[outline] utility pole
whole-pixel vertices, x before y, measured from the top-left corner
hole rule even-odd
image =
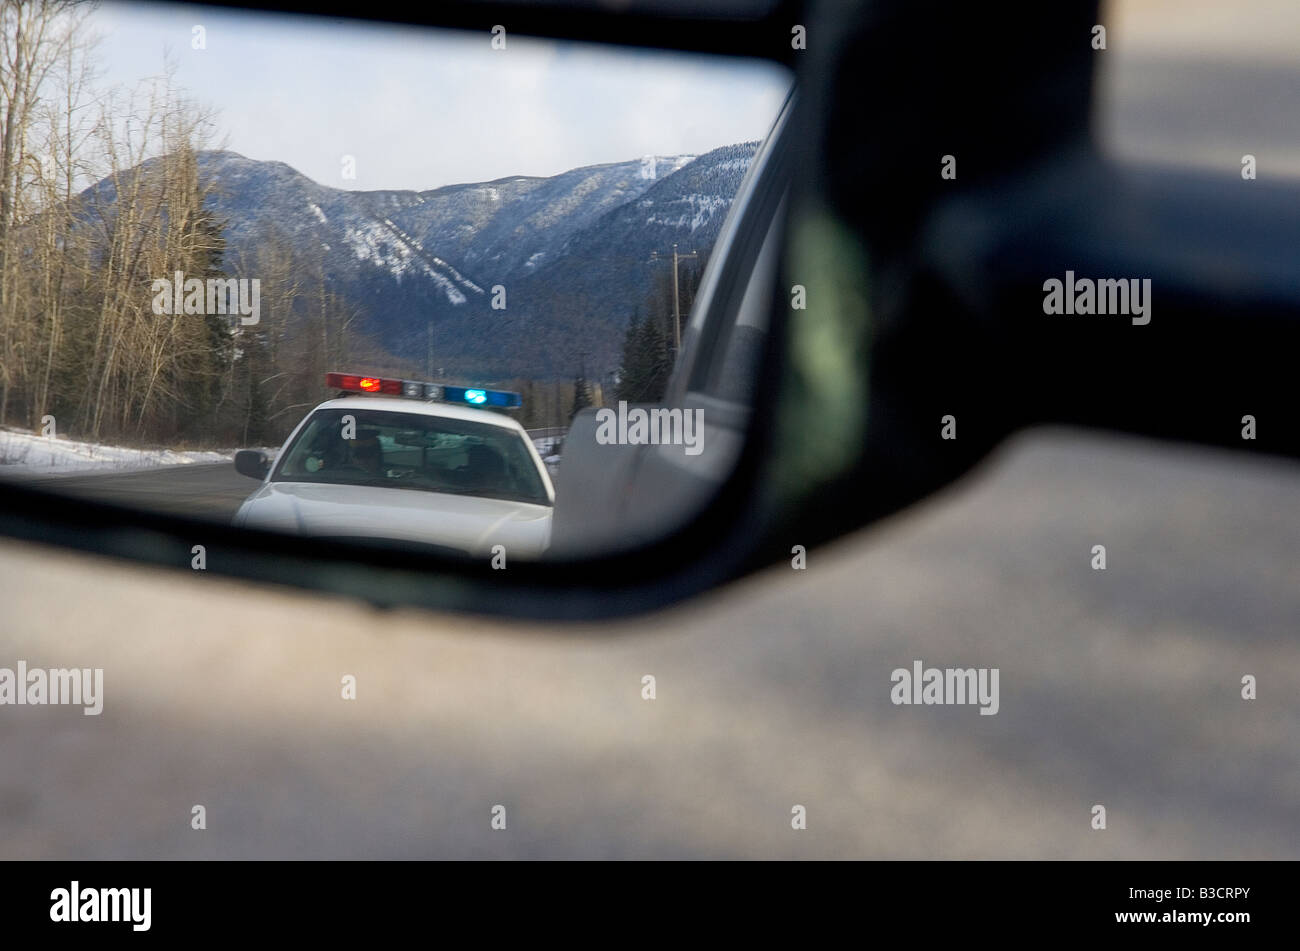
[[[673,280],[673,306],[674,356],[680,351],[680,305],[678,271],[678,264],[680,260],[698,258],[698,253],[693,251],[688,253],[678,253],[678,246],[675,242],[672,246]],[[659,261],[659,255],[657,251],[651,251],[651,261]]]

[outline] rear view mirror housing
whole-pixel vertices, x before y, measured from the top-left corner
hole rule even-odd
[[[637,525],[556,520],[557,559],[509,561],[509,569],[390,547],[322,546],[318,541],[126,511],[15,487],[0,502],[0,532],[185,569],[194,543],[207,545],[209,571],[327,591],[376,603],[556,619],[606,617],[659,608],[816,546],[906,507],[964,475],[1015,429],[1045,423],[1065,423],[1300,457],[1300,431],[1286,413],[1272,413],[1258,438],[1241,435],[1245,415],[1286,406],[1300,322],[1300,290],[1285,256],[1300,244],[1300,189],[1283,180],[1242,186],[1240,179],[1124,169],[1100,160],[1088,133],[1095,55],[1087,41],[1098,14],[1094,3],[1002,11],[995,31],[1017,55],[991,59],[968,39],[988,29],[987,11],[864,4],[860,16],[819,6],[779,4],[771,13],[719,28],[708,19],[601,16],[542,2],[510,7],[517,32],[761,55],[797,68],[800,99],[783,152],[792,205],[780,277],[771,283],[772,319],[757,373],[752,417],[730,477],[694,521],[668,534],[657,509],[619,494],[609,480],[661,483],[654,449],[598,443],[593,412],[579,413],[566,440],[559,493],[582,502],[581,512],[636,513]],[[1159,311],[1149,325],[1078,320],[1045,313],[1043,282],[1070,273],[1151,280]],[[594,531],[615,550],[604,557],[566,557],[573,527]],[[429,10],[433,24],[466,26],[493,4],[460,3]],[[237,472],[261,480],[270,469],[265,453],[245,449],[234,458]],[[806,23],[819,41],[792,55],[789,23]],[[737,271],[719,292],[738,298],[747,274]],[[943,157],[960,156],[960,176],[945,178]],[[587,492],[579,474],[602,480],[603,493]],[[1234,267],[1203,267],[1231,251]],[[684,359],[707,333],[684,338]]]

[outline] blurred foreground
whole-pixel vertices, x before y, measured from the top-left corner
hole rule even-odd
[[[805,572],[782,566],[693,604],[631,622],[565,628],[372,609],[195,574],[165,573],[10,543],[0,544],[0,665],[104,667],[104,713],[87,718],[78,707],[0,706],[0,858],[779,857],[1300,858],[1300,466],[1075,433],[1039,431],[1019,439],[944,497],[829,549],[811,551]],[[981,717],[976,707],[891,705],[890,671],[912,665],[1000,667],[1000,713]],[[1258,677],[1258,700],[1240,699],[1242,675]],[[342,675],[357,676],[357,700],[339,699]],[[1105,804],[1109,828],[1092,832],[1090,808]],[[1108,570],[1090,568],[1092,545],[1107,546]],[[790,829],[792,805],[807,807],[807,831]],[[192,805],[207,807],[207,830],[190,829]],[[507,806],[507,830],[490,829],[493,805]],[[656,676],[657,700],[640,699],[644,674]]]

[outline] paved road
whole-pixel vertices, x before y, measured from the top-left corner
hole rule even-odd
[[[1041,432],[1017,440],[972,478],[913,511],[810,555],[806,572],[781,566],[685,606],[618,625],[528,625],[449,615],[383,611],[319,594],[291,593],[189,572],[162,572],[11,543],[0,544],[0,662],[104,667],[106,704],[98,718],[68,708],[0,707],[0,857],[252,857],[657,856],[1300,858],[1300,466],[1075,433]],[[975,707],[893,706],[890,673],[919,659],[927,665],[1000,668],[1000,712],[980,717]],[[342,675],[357,676],[357,700],[339,699]],[[808,830],[790,829],[792,805],[807,806]],[[489,828],[493,805],[508,807],[507,831]],[[207,830],[190,829],[193,804],[206,805]],[[1258,677],[1258,700],[1242,700],[1240,679]],[[1108,569],[1090,568],[1094,544],[1107,545]],[[1092,831],[1093,805],[1107,807],[1107,829]],[[657,699],[641,699],[643,675],[657,677]]]
[[[227,522],[233,517],[239,506],[257,487],[257,482],[236,472],[232,463],[213,465],[172,466],[129,472],[98,471],[73,475],[47,476],[24,480],[30,484],[114,504],[157,510],[172,514],[209,518]]]
[[[128,472],[101,471],[68,475],[48,475],[24,479],[24,483],[114,504],[229,522],[241,504],[257,487],[257,482],[236,472],[230,462],[216,465],[171,466]],[[557,467],[548,469],[554,482],[559,471]]]

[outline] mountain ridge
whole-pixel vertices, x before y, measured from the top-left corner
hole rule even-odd
[[[298,266],[319,275],[329,289],[361,310],[361,326],[395,355],[421,359],[432,343],[439,367],[490,377],[524,376],[541,379],[574,374],[584,359],[598,376],[617,368],[624,328],[654,286],[654,270],[643,265],[652,249],[667,251],[674,240],[706,254],[757,147],[757,142],[724,146],[699,155],[674,155],[582,166],[551,176],[506,176],[483,182],[462,182],[424,190],[348,189],[319,183],[282,161],[253,159],[228,149],[196,152],[200,180],[211,187],[207,207],[224,226],[226,272],[254,278],[268,248],[286,244]],[[115,200],[111,176],[82,191],[82,199]],[[493,288],[505,288],[506,309],[492,309]],[[155,157],[123,174],[134,175],[161,161]]]

